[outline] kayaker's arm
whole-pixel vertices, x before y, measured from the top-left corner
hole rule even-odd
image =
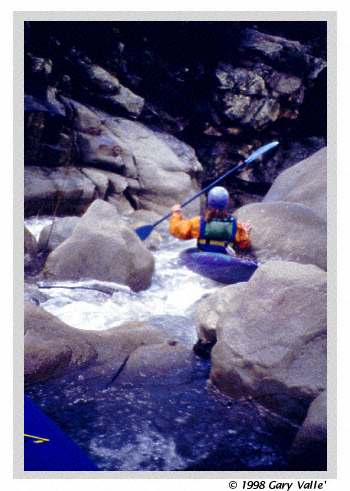
[[[172,209],[172,215],[170,219],[169,226],[169,230],[170,234],[181,240],[188,240],[199,237],[200,222],[200,218],[199,216],[189,219],[184,219],[178,205],[175,205]]]

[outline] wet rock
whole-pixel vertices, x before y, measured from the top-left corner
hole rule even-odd
[[[154,266],[154,258],[132,230],[122,222],[116,209],[111,205],[101,200],[96,200],[82,217],[70,237],[52,252],[46,261],[44,274],[47,278],[57,280],[68,280],[95,279],[125,284],[129,286],[136,291],[148,288],[151,282]]]
[[[220,318],[225,312],[229,310],[232,296],[232,291],[229,287],[217,289],[217,291],[207,296],[197,304],[196,315],[196,320],[197,334],[200,342],[205,345],[214,345],[217,340],[217,325]],[[236,283],[234,291],[237,295],[240,290],[244,291],[245,283]]]
[[[134,211],[134,209],[130,203],[130,201],[126,198],[124,194],[110,194],[107,199],[107,202],[114,206],[120,215],[124,217],[124,218],[130,216]]]
[[[161,217],[157,214],[153,212],[145,210],[136,210],[130,215],[128,220],[131,226],[134,230],[144,225],[150,225],[158,221]],[[161,245],[162,241],[164,237],[168,237],[168,228],[166,220],[164,223],[159,225],[156,229],[154,229],[147,239],[143,242],[146,247],[151,250],[157,250]]]
[[[296,436],[289,454],[289,468],[295,470],[327,470],[327,394],[325,390],[312,402],[308,410],[307,415],[303,423]]]
[[[291,70],[301,72],[305,78],[315,79],[326,66],[325,60],[312,55],[310,47],[294,40],[290,40],[280,36],[276,36],[261,32],[255,29],[247,28],[242,32],[241,48],[250,50],[254,54],[262,57],[273,65],[278,67],[282,67]]]
[[[216,71],[216,76],[220,82],[221,89],[229,89],[249,96],[254,95],[267,95],[266,85],[264,79],[259,75],[253,71],[245,68],[234,68],[233,65],[220,63]]]
[[[192,372],[191,351],[175,341],[173,344],[169,343],[155,344],[147,346],[141,346],[134,351],[128,359],[127,363],[120,376],[116,379],[115,384],[150,385],[158,385],[163,383],[170,384],[179,384],[189,382]]]
[[[50,252],[57,248],[60,244],[66,240],[71,236],[73,232],[75,227],[79,221],[79,217],[67,217],[59,218],[57,217],[53,219],[52,224],[47,225],[41,230],[38,243],[39,250],[44,251],[48,251]]]
[[[326,223],[309,208],[301,204],[282,202],[275,202],[255,203],[247,205],[237,210],[235,214],[240,221],[252,224],[250,235],[252,246],[252,251],[259,261],[279,259],[307,264],[315,264],[323,269],[327,268],[326,231]]]
[[[38,306],[25,302],[24,322],[25,331],[24,348],[25,383],[30,384],[70,374],[76,374],[75,380],[77,384],[97,383],[102,387],[107,386],[120,368],[133,351],[142,345],[162,343],[165,339],[164,333],[158,329],[140,324],[127,324],[105,331],[90,331],[78,330],[65,324]]]
[[[314,211],[315,214],[323,220],[327,222],[327,149],[323,148],[311,156],[283,172],[279,175],[265,197],[263,201],[267,203],[278,201],[292,202],[304,205]]]
[[[24,375],[26,384],[46,380],[61,375],[69,368],[74,368],[85,366],[97,356],[96,352],[89,342],[85,338],[80,336],[79,332],[61,322],[53,316],[45,311],[40,307],[26,301],[24,315]]]
[[[255,29],[246,28],[242,30],[238,50],[240,54],[235,64],[219,63],[216,70],[217,88],[214,99],[215,108],[214,113],[214,118],[221,128],[227,129],[230,120],[239,126],[259,131],[272,125],[279,119],[286,119],[293,120],[298,118],[300,109],[304,101],[305,92],[326,66],[326,61],[313,55],[311,47],[299,42],[261,32]]]
[[[25,271],[29,271],[36,268],[36,258],[38,250],[38,247],[36,239],[26,227],[24,227],[24,265]]]
[[[156,137],[166,143],[176,155],[180,160],[183,164],[183,170],[191,174],[195,175],[200,172],[201,172],[202,168],[197,158],[195,151],[192,147],[169,133],[160,132],[156,132]]]
[[[183,200],[193,194],[199,188],[196,179],[202,169],[201,165],[198,161],[192,148],[170,135],[166,135],[152,131],[142,124],[121,118],[113,118],[104,113],[70,100],[75,112],[75,126],[78,131],[78,141],[82,160],[85,166],[98,167],[109,172],[107,176],[113,193],[126,192],[133,202],[134,208],[143,208],[162,214],[174,203]],[[193,213],[198,212],[198,202],[192,205]]]
[[[35,305],[39,305],[47,300],[48,300],[49,296],[43,293],[35,284],[25,283],[24,288],[24,301],[33,303]]]
[[[97,172],[104,176],[107,179],[109,188],[112,193],[119,194],[123,193],[127,188],[129,184],[127,178],[119,174],[112,172],[104,170],[98,170]]]
[[[105,175],[100,171],[96,169],[83,167],[85,168],[80,169],[83,174],[91,180],[98,190],[99,196],[102,199],[104,199],[107,193],[108,188],[109,184],[109,180],[106,175]]]
[[[271,261],[260,267],[251,278],[249,282],[226,287],[220,290],[225,298],[225,306],[219,309],[208,322],[208,331],[216,327],[217,342],[212,350],[211,356],[212,360],[211,380],[222,391],[236,398],[243,396],[251,396],[260,403],[295,421],[302,421],[310,402],[324,390],[326,385],[326,273],[315,266],[282,261]],[[212,298],[208,310],[216,310]],[[203,324],[202,331],[206,330]]]
[[[72,211],[78,212],[82,210],[96,197],[96,186],[84,175],[77,169],[73,167],[62,168],[46,168],[34,166],[29,166],[24,168],[24,195],[25,215],[30,216],[40,213],[57,214]]]
[[[144,99],[122,85],[116,77],[100,66],[95,64],[91,64],[86,62],[80,58],[78,64],[80,70],[88,86],[92,93],[92,98],[98,103],[103,103],[111,108],[120,109],[127,113],[131,116],[136,117],[140,115],[144,105]]]
[[[82,160],[85,165],[106,168],[110,170],[124,172],[126,165],[127,157],[112,133],[103,128],[103,132],[99,134],[78,133],[78,143]]]
[[[30,53],[28,53],[27,56],[27,61],[29,62],[30,68],[33,74],[39,75],[47,79],[52,72],[53,64],[51,59],[34,56]]]
[[[198,175],[202,168],[197,159],[188,159],[188,146],[183,144],[186,157],[182,160],[179,157],[181,142],[177,140],[177,153],[173,152],[174,144],[174,139],[172,139],[171,147],[158,137],[158,134],[138,123],[120,118],[116,119],[107,119],[105,123],[109,130],[118,137],[121,147],[131,158],[125,162],[125,177],[137,180],[140,185],[140,190],[131,189],[130,193],[140,208],[147,209],[162,214],[175,202],[180,202],[196,192],[199,187],[192,175]],[[198,202],[188,207],[194,212],[198,212]]]

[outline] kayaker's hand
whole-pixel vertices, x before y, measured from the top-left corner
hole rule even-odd
[[[227,254],[231,256],[232,257],[236,258],[236,256],[237,256],[235,251],[231,246],[227,246],[226,249]]]
[[[181,205],[179,204],[175,204],[171,209],[172,213],[177,213],[181,212]]]
[[[253,226],[249,223],[247,223],[243,224],[244,231],[245,230],[248,234],[251,231],[252,227]]]

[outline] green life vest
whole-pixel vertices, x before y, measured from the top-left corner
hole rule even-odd
[[[201,217],[200,230],[200,234],[197,245],[199,249],[209,252],[215,252],[226,253],[226,248],[229,244],[233,245],[237,229],[237,223],[235,217],[228,217],[224,219],[215,219],[209,222],[205,221],[204,217]]]

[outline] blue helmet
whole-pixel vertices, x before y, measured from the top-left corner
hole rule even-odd
[[[229,195],[227,191],[224,187],[218,186],[216,186],[211,189],[208,194],[208,207],[213,208],[219,209],[223,210],[223,209],[227,208],[229,201]]]

